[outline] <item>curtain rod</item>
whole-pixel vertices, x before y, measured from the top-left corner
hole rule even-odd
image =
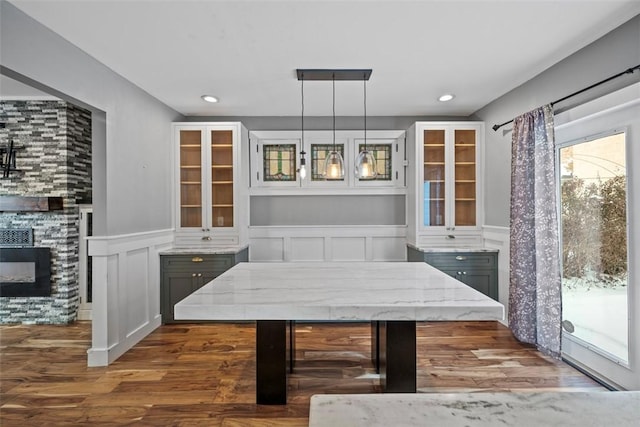
[[[640,65],[629,68],[619,73],[589,86],[550,103],[552,106],[557,103],[561,102],[589,90],[622,76],[626,74],[633,74],[636,70],[640,70]],[[514,118],[501,124],[493,125],[492,130],[496,131],[502,127],[514,121]]]

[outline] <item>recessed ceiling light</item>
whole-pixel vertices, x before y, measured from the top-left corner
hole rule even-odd
[[[217,97],[210,95],[202,95],[201,97],[204,101],[212,103],[216,103],[219,101]]]
[[[441,102],[446,102],[451,100],[454,99],[455,95],[451,94],[444,94],[437,99]]]

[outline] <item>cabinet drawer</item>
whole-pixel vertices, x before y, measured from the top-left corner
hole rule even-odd
[[[426,253],[424,257],[425,262],[436,267],[469,268],[495,268],[497,264],[497,257],[495,253],[460,252],[447,252],[445,253]]]
[[[203,255],[194,254],[190,255],[180,255],[162,256],[162,268],[174,271],[181,271],[185,270],[192,271],[202,271],[222,273],[232,267],[234,263],[233,255]]]

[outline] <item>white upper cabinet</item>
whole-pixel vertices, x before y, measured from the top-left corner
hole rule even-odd
[[[247,224],[247,181],[242,170],[248,166],[242,164],[242,142],[247,139],[247,131],[239,122],[221,122],[219,123],[173,123],[173,131],[175,147],[176,205],[175,215],[176,221],[176,246],[229,246],[244,244]]]
[[[480,122],[417,122],[408,130],[407,143],[408,151],[412,153],[415,160],[410,162],[407,206],[409,231],[408,242],[418,246],[453,246],[475,244],[480,244],[480,226],[482,222],[481,148],[484,131],[484,124]]]
[[[250,136],[251,166],[251,194],[274,194],[284,192],[288,194],[307,192],[321,193],[325,191],[350,193],[355,192],[404,193],[406,185],[405,178],[405,131],[367,131],[366,149],[371,152],[376,160],[377,175],[375,179],[363,180],[355,177],[355,160],[359,152],[365,149],[364,131],[336,131],[334,144],[333,131],[305,131],[303,143],[300,131],[251,131]],[[324,174],[324,163],[327,156],[334,150],[343,155],[345,175],[340,179],[328,179]],[[301,150],[305,152],[306,174],[303,178],[300,173],[301,161]]]

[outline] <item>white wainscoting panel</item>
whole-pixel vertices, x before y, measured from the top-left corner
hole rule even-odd
[[[505,306],[505,318],[504,323],[508,324],[509,283],[510,265],[510,231],[509,227],[488,226],[483,226],[483,233],[484,247],[488,249],[496,249],[499,251],[498,256],[498,288],[499,302]]]
[[[275,262],[280,262],[284,261],[284,255],[285,251],[284,244],[285,240],[284,237],[267,237],[251,238],[249,251],[250,261]]]
[[[359,237],[331,237],[331,247],[332,259],[338,261],[367,261],[367,247],[366,243],[367,238],[363,236]]]
[[[249,228],[250,247],[249,256],[251,262],[334,261],[406,261],[406,226],[263,226]]]
[[[161,324],[160,307],[160,267],[159,252],[170,248],[174,241],[174,229],[115,236],[95,236],[88,238],[89,246],[89,254],[93,259],[92,345],[88,352],[88,366],[105,366],[111,363]]]
[[[321,237],[290,237],[290,247],[289,252],[291,261],[323,261],[324,257],[324,239]]]
[[[406,261],[407,249],[407,241],[404,236],[398,237],[392,237],[394,236],[386,237],[380,236],[374,239],[371,239],[372,252],[373,261]]]

